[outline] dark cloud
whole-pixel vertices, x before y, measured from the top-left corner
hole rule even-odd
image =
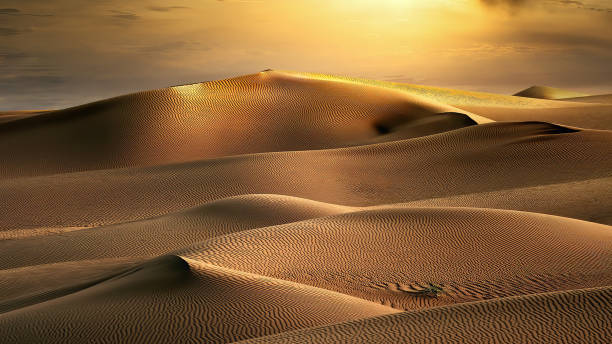
[[[54,16],[51,14],[44,14],[26,13],[22,12],[18,9],[12,8],[0,8],[0,15],[21,16],[30,16],[43,17],[47,17]]]
[[[16,29],[10,28],[4,28],[0,27],[0,36],[12,36],[17,35],[21,33],[21,31]]]
[[[0,15],[17,15],[21,14],[19,10],[14,8],[0,8]]]
[[[133,13],[126,12],[114,10],[109,11],[114,14],[111,15],[111,17],[126,20],[137,20],[141,18],[141,17]]]
[[[187,42],[183,41],[175,41],[177,42],[172,42],[161,44],[142,47],[138,49],[138,51],[146,53],[162,53],[170,51],[174,51],[179,50],[185,48],[188,44]]]
[[[161,53],[165,54],[170,53],[174,53],[178,54],[183,53],[190,51],[207,51],[211,49],[211,46],[204,45],[200,42],[196,41],[171,41],[173,42],[159,43],[161,44],[148,45],[135,48],[134,50],[142,53],[153,54],[157,54]]]
[[[182,6],[149,6],[148,9],[152,11],[163,12],[168,12],[173,10],[182,9],[188,9],[188,7]]]
[[[611,13],[612,12],[612,8],[606,7],[598,7],[591,5],[584,4],[586,3],[582,1],[572,0],[557,0],[556,2],[562,5],[579,8],[581,9],[600,12],[607,12]]]
[[[521,6],[529,2],[529,0],[481,0],[479,1],[485,5],[490,6],[506,5],[515,7],[516,6]]]

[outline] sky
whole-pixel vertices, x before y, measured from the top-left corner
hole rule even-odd
[[[324,73],[488,92],[511,94],[533,85],[553,86],[592,94],[612,92],[612,0],[222,0],[0,0],[0,110],[51,109],[63,108],[137,91],[232,77],[270,69]]]

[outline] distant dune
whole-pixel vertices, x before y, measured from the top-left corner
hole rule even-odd
[[[540,86],[509,96],[300,72],[266,71],[242,77],[135,93],[63,110],[0,113],[0,330],[7,343],[196,343],[301,343],[494,342],[609,343],[612,336],[612,191],[612,107],[608,95],[586,96]]]
[[[602,95],[585,96],[583,97],[570,98],[562,99],[565,101],[580,102],[589,103],[610,104],[612,104],[612,94],[604,94]]]
[[[516,96],[527,97],[531,98],[552,99],[557,99],[572,98],[588,96],[589,95],[576,92],[555,88],[544,86],[532,86],[513,95]]]

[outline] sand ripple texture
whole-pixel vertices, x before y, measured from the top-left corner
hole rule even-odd
[[[612,106],[609,95],[584,95],[538,86],[509,96],[307,73],[268,71],[236,78],[135,93],[63,110],[0,112],[0,343],[611,343],[612,337]]]

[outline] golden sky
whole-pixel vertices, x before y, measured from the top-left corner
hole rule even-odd
[[[612,1],[606,0],[335,0],[120,0],[0,0],[0,110],[21,109],[60,108],[135,91],[229,77],[257,72],[266,68],[327,73],[472,90],[512,93],[535,84],[565,88],[590,93],[612,93]]]

